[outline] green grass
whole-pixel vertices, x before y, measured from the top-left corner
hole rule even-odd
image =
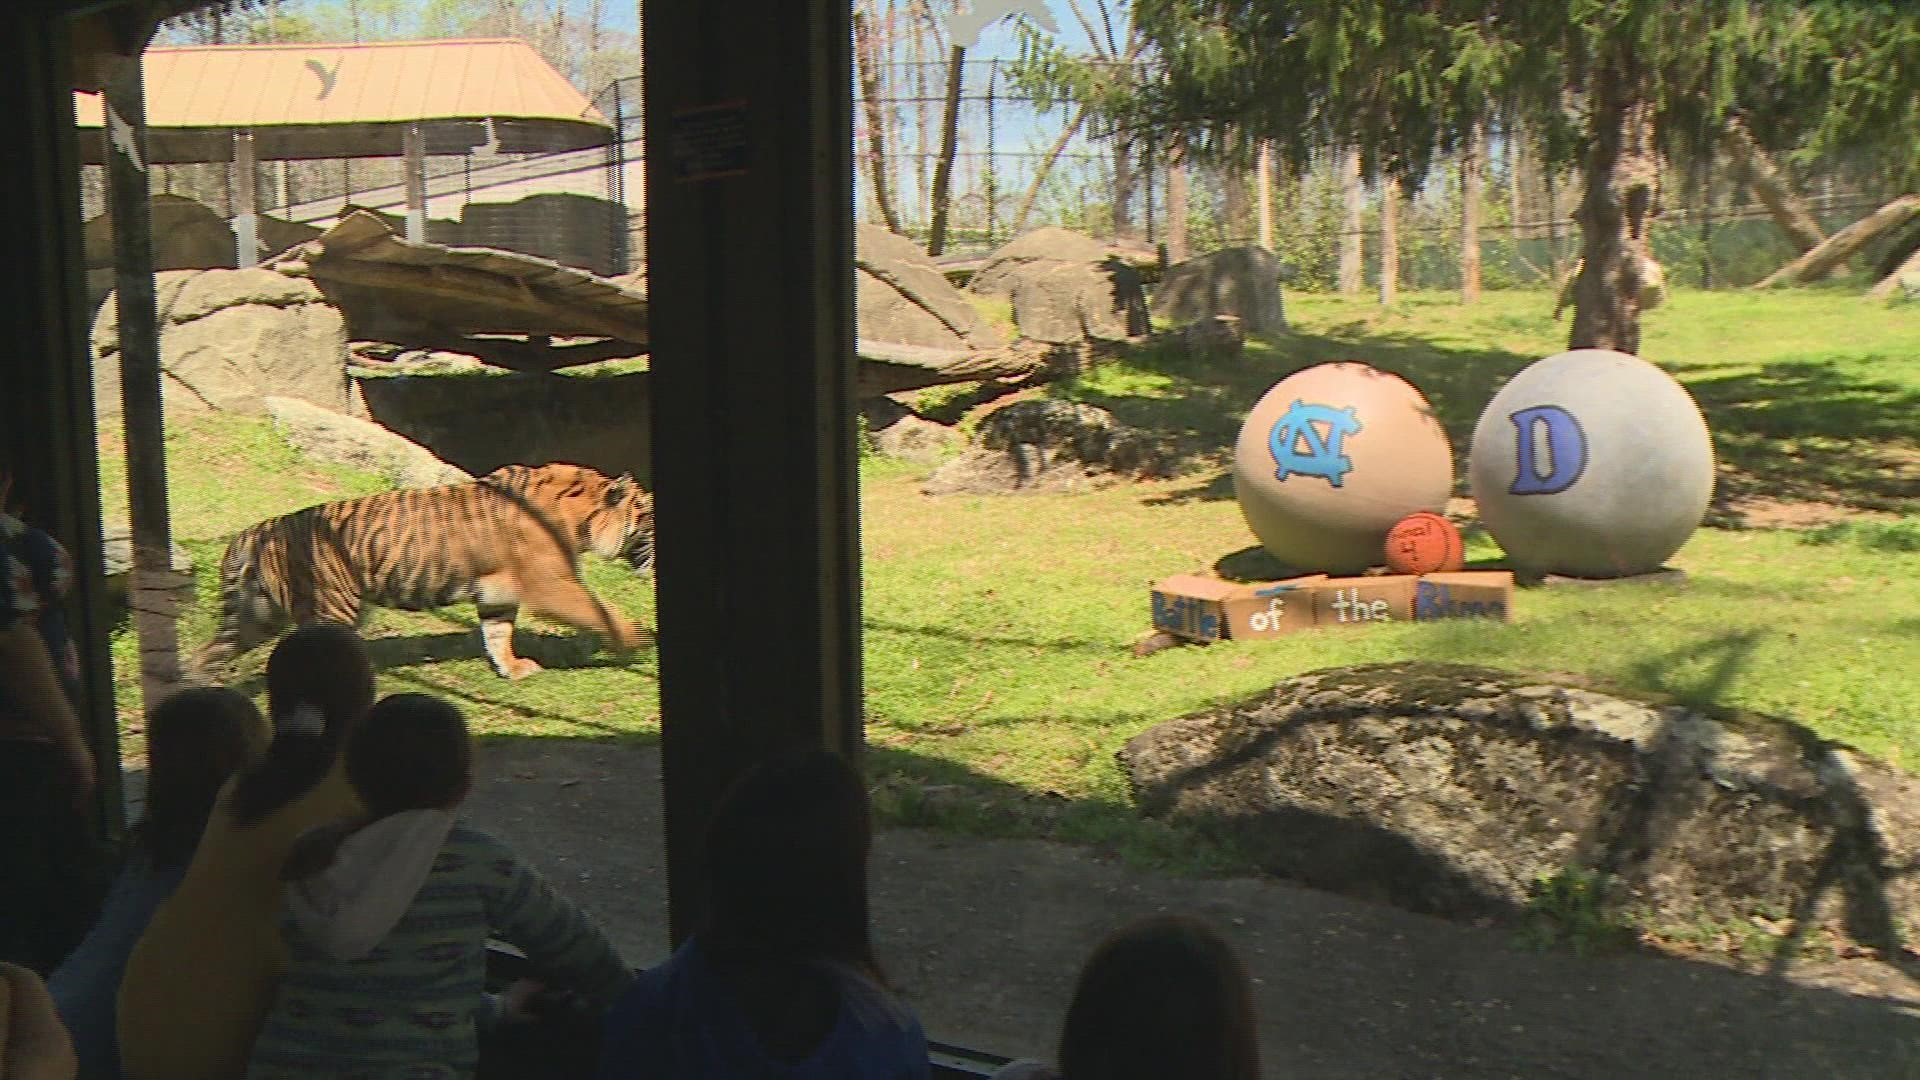
[[[1138,819],[1113,753],[1130,737],[1167,718],[1236,701],[1299,672],[1336,665],[1418,658],[1581,675],[1605,685],[1717,708],[1785,716],[1899,764],[1920,761],[1920,673],[1920,319],[1843,292],[1681,293],[1647,320],[1644,354],[1677,374],[1703,403],[1734,493],[1878,511],[1814,530],[1703,528],[1674,559],[1687,583],[1521,592],[1512,625],[1420,624],[1177,649],[1138,659],[1128,649],[1148,628],[1147,587],[1156,578],[1211,567],[1254,543],[1218,470],[1080,495],[932,499],[918,493],[925,469],[877,457],[862,462],[866,678],[872,779],[884,819],[994,835],[1049,836],[1108,849],[1139,864],[1195,872],[1241,867],[1237,854],[1181,827]],[[1313,363],[1354,358],[1405,375],[1428,395],[1462,454],[1479,411],[1505,378],[1564,342],[1545,293],[1494,293],[1470,310],[1443,296],[1414,295],[1387,311],[1368,301],[1289,295],[1293,332],[1252,346],[1238,360],[1201,363],[1163,352],[1101,366],[1053,392],[1110,407],[1124,421],[1230,444],[1245,411],[1279,377]],[[521,647],[555,670],[517,684],[495,678],[481,659],[470,607],[425,616],[380,612],[369,622],[383,691],[428,690],[460,702],[481,734],[653,738],[659,727],[652,653],[622,663],[569,632],[528,622]],[[263,516],[377,487],[380,479],[305,463],[259,425],[232,419],[181,425],[170,438],[176,527],[201,557],[202,604],[181,625],[188,648],[211,634],[218,538]],[[651,625],[651,583],[597,563],[588,573],[594,588]],[[264,650],[240,665],[235,678],[256,691]],[[1474,533],[1469,558],[1497,556],[1490,539]],[[124,631],[116,647],[124,674],[133,655]]]

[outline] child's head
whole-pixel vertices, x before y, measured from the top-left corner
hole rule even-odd
[[[260,713],[245,695],[225,687],[200,687],[178,691],[160,702],[150,713],[147,721],[148,765],[145,819],[140,831],[140,840],[155,869],[169,869],[182,865],[191,857],[222,784],[264,750],[269,735]]]
[[[712,917],[710,934],[731,946],[794,959],[823,960],[861,969],[878,978],[870,942],[866,888],[870,830],[868,796],[854,768],[841,756],[820,749],[767,762],[744,774],[722,799],[709,826],[707,852]]]
[[[1201,921],[1181,916],[1160,916],[1137,922],[1113,934],[1098,947],[1084,966],[1063,1028],[1058,1065],[1066,1080],[1186,1077],[1195,1080],[1257,1080],[1259,1073],[1257,1036],[1249,981],[1232,948]]]
[[[268,711],[274,735],[264,760],[247,770],[237,783],[231,810],[240,825],[252,825],[312,789],[324,777],[340,745],[372,704],[374,692],[373,672],[362,641],[353,628],[331,625],[311,625],[295,629],[272,650],[267,665]]]
[[[269,712],[277,738],[283,735],[318,737],[332,746],[338,746],[369,709],[374,701],[374,678],[363,640],[353,628],[335,625],[312,625],[297,628],[274,647],[267,664]]]
[[[377,703],[348,740],[346,762],[347,775],[370,815],[377,818],[410,809],[451,809],[463,802],[471,783],[470,741],[464,718],[455,706],[426,694],[402,693],[387,696]]]

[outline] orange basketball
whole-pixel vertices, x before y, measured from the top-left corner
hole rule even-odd
[[[1450,521],[1438,514],[1422,511],[1404,517],[1389,530],[1385,543],[1385,562],[1389,569],[1398,574],[1422,574],[1460,570],[1464,564],[1464,543],[1460,532]]]

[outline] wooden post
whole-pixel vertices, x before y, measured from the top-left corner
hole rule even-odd
[[[259,260],[258,220],[256,190],[257,165],[252,131],[235,131],[233,135],[233,155],[231,165],[234,176],[235,203],[233,225],[236,241],[236,266],[242,268],[255,266]]]
[[[405,239],[418,242],[427,240],[426,230],[427,212],[425,187],[423,137],[419,123],[409,123],[404,130],[403,141],[406,210],[405,227]]]
[[[658,532],[658,652],[671,936],[678,942],[701,924],[707,907],[704,835],[715,802],[738,775],[755,762],[788,749],[824,746],[855,757],[862,731],[853,264],[851,5],[844,0],[744,0],[737,4],[654,4],[645,25],[648,168],[652,434],[656,446],[701,446],[701,453],[656,453],[652,470]]]
[[[159,336],[153,264],[144,92],[140,57],[114,56],[107,63],[103,96],[107,142],[108,201],[112,220],[126,462],[133,558],[129,599],[139,640],[142,695],[146,707],[155,704],[180,681],[171,562],[172,550],[165,455]]]

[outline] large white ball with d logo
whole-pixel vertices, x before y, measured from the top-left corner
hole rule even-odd
[[[1655,571],[1683,545],[1701,521],[1711,496],[1716,466],[1705,418],[1687,391],[1665,371],[1634,356],[1610,350],[1581,349],[1540,360],[1520,372],[1495,395],[1478,421],[1469,454],[1469,484],[1483,523],[1520,571],[1590,578],[1614,578]]]

